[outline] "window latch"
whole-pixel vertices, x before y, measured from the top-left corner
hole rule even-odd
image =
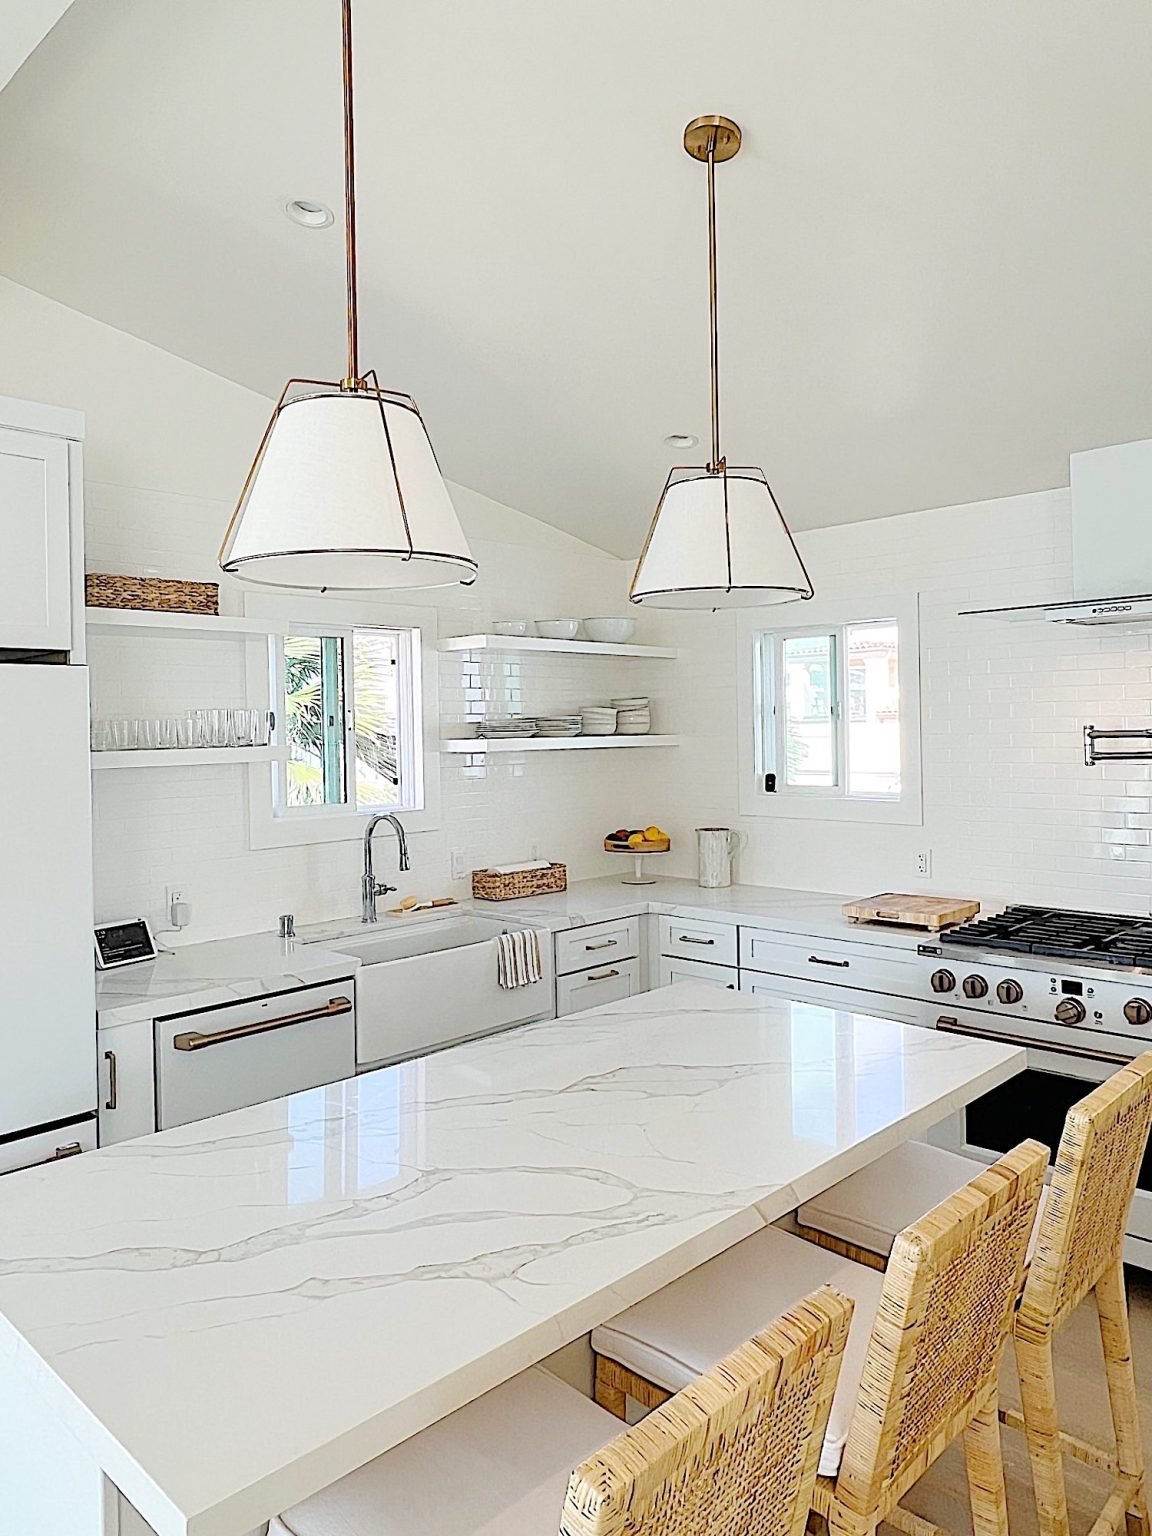
[[[764,790],[768,793],[775,793],[777,786],[776,781],[777,777],[775,773],[766,773],[764,776]]]

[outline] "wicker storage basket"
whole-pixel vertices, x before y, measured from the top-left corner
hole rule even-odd
[[[87,606],[118,609],[162,611],[214,615],[219,613],[219,585],[214,583],[96,573],[89,573],[84,580]]]
[[[497,874],[489,870],[476,870],[472,872],[472,893],[475,900],[500,901],[564,892],[567,887],[567,871],[564,863],[553,863],[547,869],[527,870],[504,874]]]

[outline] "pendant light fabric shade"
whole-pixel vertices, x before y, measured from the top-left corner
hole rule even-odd
[[[273,415],[243,493],[221,556],[222,569],[249,581],[270,586],[346,590],[472,584],[477,572],[419,412],[411,398],[362,386],[355,389],[322,386],[289,398],[287,390]]]
[[[812,585],[764,473],[756,467],[724,467],[714,472],[705,467],[675,468],[666,484],[632,582],[630,599],[645,606],[702,610],[768,605],[812,597]]]

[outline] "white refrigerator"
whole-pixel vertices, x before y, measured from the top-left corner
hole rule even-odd
[[[0,663],[0,1173],[95,1146],[96,1074],[88,670],[83,665]]]

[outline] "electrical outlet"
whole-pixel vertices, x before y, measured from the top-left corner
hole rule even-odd
[[[166,898],[165,909],[167,914],[171,913],[174,904],[188,902],[187,888],[182,884],[173,884],[166,887]]]
[[[921,850],[915,856],[915,872],[918,877],[930,877],[932,872],[932,855],[931,850]]]
[[[458,851],[452,851],[449,856],[450,866],[450,877],[454,880],[461,880],[466,878],[465,862],[463,854]]]

